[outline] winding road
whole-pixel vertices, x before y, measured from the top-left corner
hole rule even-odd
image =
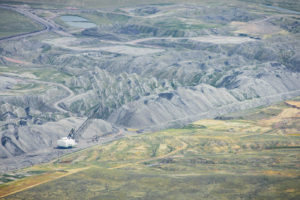
[[[64,36],[72,36],[68,33],[64,32],[60,26],[56,24],[52,21],[49,21],[39,17],[36,15],[32,13],[27,10],[21,8],[9,6],[7,5],[0,5],[0,8],[5,9],[11,10],[19,13],[31,19],[37,23],[42,24],[43,28],[44,29],[31,32],[0,38],[0,41],[2,41],[14,39],[19,39],[27,37],[33,36],[44,33],[50,31],[52,31]],[[60,107],[59,104],[73,97],[74,96],[74,92],[67,87],[61,84],[57,83],[42,81],[33,79],[29,79],[21,76],[17,74],[13,75],[14,74],[7,74],[3,73],[1,74],[6,76],[13,77],[17,77],[27,81],[45,84],[54,86],[62,88],[67,91],[68,95],[68,96],[54,103],[54,108],[63,113],[70,112]]]
[[[59,104],[66,101],[70,99],[75,95],[73,91],[64,85],[63,84],[50,82],[33,79],[27,78],[21,75],[12,73],[1,73],[1,76],[13,78],[17,78],[25,81],[39,83],[48,85],[57,87],[62,88],[68,93],[68,96],[65,97],[61,99],[53,104],[53,107],[57,110],[64,113],[69,113],[69,111],[64,109],[63,108],[59,106]]]
[[[61,84],[49,82],[44,82],[47,83],[51,85],[51,84],[55,86],[60,87],[67,91],[69,95],[66,97],[60,100],[55,103],[54,102],[54,106],[53,104],[54,108],[60,111],[65,113],[69,113],[69,111],[64,109],[63,108],[59,106],[59,104],[64,102],[72,98],[73,96],[74,98],[74,92],[67,87]]]
[[[56,24],[52,21],[46,20],[36,15],[25,9],[10,6],[6,5],[0,5],[0,8],[5,9],[11,10],[19,13],[31,19],[37,23],[42,25],[44,29],[40,30],[34,31],[28,33],[24,33],[6,37],[0,38],[0,41],[4,41],[14,39],[19,39],[31,36],[33,36],[37,35],[51,31],[59,34],[65,36],[70,36],[72,35],[64,31],[63,30],[60,26]]]

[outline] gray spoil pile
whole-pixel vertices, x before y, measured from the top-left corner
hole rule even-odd
[[[8,125],[6,130],[0,132],[1,143],[0,148],[0,158],[3,162],[0,163],[0,173],[2,172],[9,171],[25,167],[42,162],[48,162],[64,154],[80,150],[99,142],[104,142],[114,136],[114,135],[118,130],[108,123],[102,120],[96,119],[91,121],[88,127],[80,137],[80,140],[77,147],[72,149],[57,149],[56,141],[62,137],[66,137],[70,130],[73,128],[77,129],[87,118],[83,118],[71,117],[60,120],[57,122],[50,122],[40,125],[19,126],[15,125]],[[100,136],[104,137],[99,141]],[[96,137],[97,141],[93,141]]]
[[[67,118],[56,122],[49,122],[42,125],[19,126],[13,125],[8,125],[7,129],[1,132],[1,144],[0,149],[1,155],[0,153],[1,158],[6,158],[14,156],[18,156],[23,154],[26,152],[32,152],[37,151],[46,147],[56,147],[56,141],[60,138],[67,135],[71,128],[77,126],[81,124],[83,120],[75,118]]]
[[[273,66],[269,64],[258,70],[253,73],[253,71],[241,71],[234,76],[230,75],[220,79],[218,84],[226,87],[217,88],[206,84],[202,84],[192,87],[181,87],[175,90],[145,97],[139,100],[123,106],[115,111],[109,118],[110,122],[119,126],[139,128],[154,127],[164,128],[179,125],[199,119],[237,111],[276,102],[299,95],[300,93],[300,74],[286,70],[280,65]]]

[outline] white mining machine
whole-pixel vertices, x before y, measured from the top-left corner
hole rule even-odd
[[[67,137],[64,137],[58,140],[57,143],[57,147],[60,148],[72,148],[76,146],[78,142],[80,136],[86,129],[90,124],[93,118],[95,117],[96,113],[96,112],[99,108],[99,106],[97,106],[92,113],[83,123],[76,131],[74,128],[72,128]]]

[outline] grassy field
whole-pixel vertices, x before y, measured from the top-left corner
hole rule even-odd
[[[103,25],[116,24],[114,23],[120,24],[127,23],[130,18],[130,17],[121,14],[105,13],[98,12],[94,13],[84,13],[76,14],[76,16],[82,17],[86,19],[90,22],[94,23],[99,26]],[[55,20],[56,23],[66,28],[72,29],[73,27],[70,26],[64,22],[61,18],[61,16],[65,15],[69,15],[67,14],[61,14],[61,15],[56,17]]]
[[[66,80],[71,78],[71,75],[68,74],[60,71],[53,68],[48,67],[42,68],[36,68],[32,67],[32,68],[29,67],[25,68],[24,66],[20,67],[16,66],[8,66],[10,67],[4,66],[0,66],[0,74],[3,73],[11,73],[21,76],[19,77],[31,78],[40,80],[44,81],[60,83],[65,83]]]
[[[12,194],[4,199],[272,199],[296,199],[300,197],[300,119],[299,100],[295,100],[268,107],[251,110],[246,114],[232,116],[227,120],[202,120],[195,122],[180,129],[170,129],[154,133],[132,136],[101,146],[96,146],[58,159],[48,164],[36,166],[16,172],[14,176],[19,177],[0,185],[0,196]],[[3,175],[2,178],[8,178],[13,175]]]
[[[32,32],[37,30],[42,29],[42,26],[33,22],[29,19],[20,14],[16,13],[16,12],[5,9],[0,8],[0,34],[0,38],[15,35],[19,35],[17,34]]]
[[[157,0],[142,0],[144,1],[136,0],[84,0],[86,1],[78,0],[42,0],[38,1],[38,2],[34,0],[15,0],[10,2],[7,0],[0,0],[0,4],[1,2],[8,3],[28,3],[35,7],[43,8],[48,7],[57,8],[61,8],[61,6],[70,7],[91,8],[111,8],[126,7],[142,5],[157,4],[163,5],[167,4],[178,3],[182,3],[182,1],[178,0],[165,0],[161,1]],[[191,3],[199,3],[199,0],[188,0],[184,2]],[[205,0],[201,1],[202,2],[219,2],[215,0],[213,0],[209,1]]]
[[[157,4],[155,5],[161,4],[159,5],[178,3],[183,3],[183,1],[177,0],[146,0],[141,1],[139,0],[84,0],[86,1],[78,0],[42,0],[38,1],[32,0],[16,0],[12,1],[4,0],[0,0],[0,3],[12,3],[16,4],[27,3],[31,4],[32,7],[43,8],[61,8],[62,6],[69,7],[92,8],[111,8],[126,7],[142,5]],[[296,11],[300,11],[300,5],[298,0],[231,0],[227,3],[238,3],[236,2],[244,3],[248,3],[257,4],[257,3],[266,5],[279,7]],[[203,3],[218,3],[223,4],[222,2],[215,0],[209,0],[211,1],[203,0],[186,0],[185,3],[198,3],[196,4]]]

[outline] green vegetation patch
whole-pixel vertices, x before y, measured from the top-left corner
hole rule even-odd
[[[24,33],[27,33],[35,31],[42,29],[41,25],[34,22],[28,18],[18,13],[6,9],[0,8],[0,34],[0,38],[5,37],[7,37]]]
[[[198,23],[200,24],[192,23],[194,24],[189,24],[179,20],[174,19],[174,20],[161,21],[154,24],[155,27],[163,28],[167,29],[176,30],[193,30],[204,29],[215,28],[219,26],[220,25],[213,24],[201,23],[203,24]]]
[[[123,1],[117,0],[83,0],[85,1],[79,0],[39,0],[38,2],[35,0],[15,0],[11,2],[16,2],[20,3],[21,2],[30,4],[32,7],[39,8],[62,8],[62,6],[69,7],[90,8],[94,8],[92,9],[99,8],[97,9],[102,8],[100,9],[107,8],[111,8],[128,7],[133,6],[154,4],[159,5],[168,5],[172,3],[182,3],[182,1],[180,0],[169,0],[165,1],[157,0],[142,0],[144,1],[136,0],[121,0]],[[186,0],[186,2],[195,3],[199,2],[199,0]],[[7,0],[1,0],[1,2],[5,2],[12,3]],[[214,2],[217,0],[210,0]]]
[[[59,71],[55,69],[51,69],[47,68],[48,69],[39,69],[32,72],[35,76],[39,77],[39,79],[46,81],[61,83],[65,83],[65,80],[71,77],[72,76],[64,72]]]
[[[48,171],[44,170],[30,170],[32,171],[27,171],[28,174],[34,174],[34,175],[46,173]]]
[[[185,126],[184,125],[183,129],[203,129],[208,128],[206,126],[202,125],[193,124],[189,124]]]
[[[25,74],[23,73],[31,74],[37,78],[38,79],[44,81],[54,82],[61,83],[65,83],[66,79],[70,78],[73,76],[64,72],[60,71],[54,68],[47,67],[43,68],[33,68],[27,67],[28,68],[23,67],[13,66],[6,67],[8,66],[0,66],[0,73],[2,72],[7,73],[5,72],[14,73],[20,75]],[[30,89],[30,87],[37,86],[37,84],[33,85],[34,84],[28,84],[22,86],[20,85],[19,89]],[[22,67],[22,71],[21,69]]]
[[[54,181],[39,186],[10,196],[4,199],[12,199],[16,200],[25,198],[30,199],[125,199],[173,199],[171,200],[191,199],[265,199],[270,197],[266,191],[272,192],[274,199],[289,199],[296,198],[298,194],[293,192],[297,190],[297,186],[300,182],[300,178],[286,178],[267,176],[256,176],[220,174],[192,175],[188,176],[156,174],[156,175],[145,173],[137,173],[130,170],[109,170],[101,168],[93,168],[88,170]]]

